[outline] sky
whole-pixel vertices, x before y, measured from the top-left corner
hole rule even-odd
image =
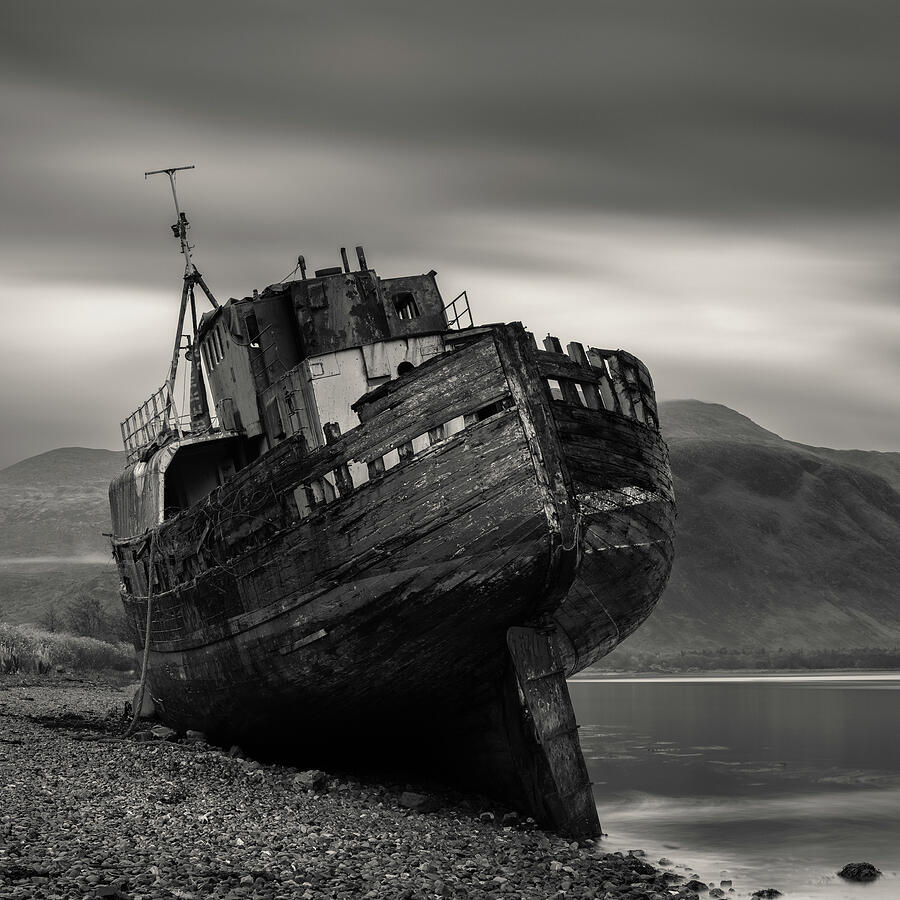
[[[787,438],[824,447],[900,450],[900,5],[880,2],[682,0],[678,3],[302,2],[75,3],[9,0],[0,7],[0,465],[60,446],[119,447],[119,422],[164,382],[184,268],[168,226],[174,219],[167,182],[145,170],[194,163],[177,184],[191,223],[196,264],[219,299],[244,295],[285,278],[303,252],[311,269],[338,264],[338,247],[364,244],[369,262],[383,277],[436,270],[445,300],[466,289],[478,322],[522,320],[537,335],[632,351],[650,366],[660,400],[691,398],[726,404]]]

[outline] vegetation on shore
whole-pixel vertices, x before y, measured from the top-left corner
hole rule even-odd
[[[112,643],[95,638],[56,631],[49,631],[35,626],[25,625],[18,626],[0,623],[0,674],[39,674],[49,672],[57,667],[77,671],[98,671],[109,669],[124,671],[134,668],[135,664],[133,647],[123,643]]]

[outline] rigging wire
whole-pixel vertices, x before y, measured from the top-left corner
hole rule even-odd
[[[281,279],[278,283],[283,283],[297,272],[300,267],[300,264],[298,260],[298,264],[294,268],[294,269]]]
[[[132,712],[132,719],[123,736],[130,736],[136,729],[143,705],[145,695],[147,676],[149,665],[149,654],[151,631],[154,572],[154,565],[156,548],[157,534],[155,529],[151,535],[147,583],[147,607],[140,682]]]

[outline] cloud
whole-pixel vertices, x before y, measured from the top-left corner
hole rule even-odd
[[[500,264],[466,265],[466,243],[453,249],[455,264],[449,294],[466,286],[479,319],[489,321],[523,318],[539,339],[549,331],[563,340],[627,348],[648,362],[661,399],[693,397],[726,403],[792,439],[829,446],[851,447],[861,445],[886,449],[900,448],[900,400],[895,389],[900,348],[900,306],[891,276],[895,271],[894,255],[884,235],[897,231],[881,222],[837,230],[814,222],[757,230],[746,225],[714,228],[693,223],[631,216],[566,217],[534,216],[527,224],[496,215],[479,222],[465,221],[465,241],[482,247],[483,259],[505,260]],[[510,256],[514,251],[534,264],[520,270]]]
[[[157,385],[147,335],[168,335],[178,298],[182,262],[167,227],[173,216],[165,181],[143,182],[143,170],[189,162],[199,167],[179,180],[201,270],[218,296],[240,296],[284,276],[303,252],[312,268],[335,263],[337,247],[365,243],[371,263],[386,275],[437,268],[447,297],[469,288],[482,320],[524,318],[537,328],[629,347],[652,363],[662,394],[722,400],[801,440],[897,447],[895,402],[886,386],[896,381],[897,241],[900,237],[898,7],[891,3],[686,1],[673,8],[625,3],[436,4],[157,2],[151,6],[98,2],[61,4],[8,2],[0,13],[0,116],[5,134],[0,183],[2,310],[30,333],[65,331],[67,351],[46,337],[23,355],[21,339],[0,338],[8,359],[67,380],[63,388],[44,375],[3,391],[6,455],[89,440]],[[847,365],[866,387],[840,377],[823,393],[822,378]],[[99,381],[105,389],[75,416],[70,391],[89,397]],[[790,418],[791,403],[811,418]]]

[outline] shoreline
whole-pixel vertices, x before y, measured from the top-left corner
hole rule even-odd
[[[0,898],[118,897],[144,900],[222,898],[272,900],[354,897],[412,900],[446,897],[534,900],[557,897],[695,900],[699,885],[672,871],[649,865],[641,851],[607,853],[602,840],[575,842],[542,830],[486,799],[407,785],[361,781],[345,775],[309,775],[289,766],[261,764],[206,744],[119,737],[121,715],[131,688],[92,676],[0,677],[0,782],[3,786],[0,820]],[[710,884],[722,896],[729,892]]]
[[[636,681],[663,680],[667,681],[712,679],[723,680],[753,679],[761,681],[778,678],[793,677],[826,678],[863,678],[867,677],[900,678],[900,669],[860,668],[803,669],[783,669],[691,669],[667,671],[655,670],[638,671],[584,670],[566,680],[573,683],[584,682],[620,681],[625,680]]]

